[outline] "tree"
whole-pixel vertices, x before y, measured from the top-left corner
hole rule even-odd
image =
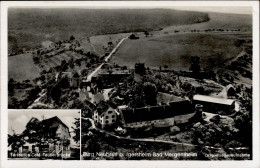
[[[57,83],[55,86],[54,84],[54,88],[53,86],[50,91],[50,95],[52,99],[52,101],[53,99],[55,103],[58,104],[61,96],[61,90],[59,85]]]
[[[64,88],[65,89],[70,87],[70,82],[68,77],[66,76],[64,77],[63,77],[59,83],[60,83],[61,88]]]
[[[10,100],[8,98],[8,108],[11,109],[19,109],[20,107],[20,103],[17,98],[13,97],[11,97]]]
[[[155,84],[149,82],[145,82],[143,86],[144,97],[145,99],[145,103],[149,105],[156,105],[157,103],[156,96],[157,98],[157,88]]]
[[[73,69],[74,67],[74,59],[72,57],[68,62],[70,68]]]
[[[8,144],[12,145],[11,146],[11,149],[12,151],[16,150],[24,144],[25,144],[24,140],[18,135],[14,133],[13,135],[8,135]]]
[[[127,70],[127,66],[123,66],[122,69],[122,70],[126,71],[124,70]]]
[[[76,40],[75,39],[75,38],[72,34],[70,37],[70,41]]]
[[[196,77],[200,72],[201,68],[200,67],[200,57],[196,56],[192,56],[191,58],[190,56],[190,65],[191,63],[189,70],[191,70],[194,74]]]
[[[81,66],[81,59],[77,59],[75,62],[77,66]]]
[[[90,152],[91,153],[99,152],[101,149],[99,137],[97,135],[93,135],[91,136],[87,136],[89,137],[85,136],[83,137],[83,141],[87,142],[86,143],[85,147],[86,146],[87,146],[86,151]]]
[[[41,53],[40,49],[38,49],[37,51],[37,55],[38,57]]]
[[[144,31],[145,36],[148,37],[149,36],[149,32],[148,31]]]
[[[23,135],[26,136],[28,136],[30,141],[37,141],[40,135],[39,134],[40,128],[41,130],[40,121],[38,119],[33,117],[26,125],[24,132],[23,130]]]
[[[8,94],[11,96],[13,96],[15,92],[15,86],[14,88],[15,82],[12,77],[8,82]]]
[[[44,82],[46,78],[45,75],[41,75],[39,79],[42,81],[40,82]]]
[[[81,72],[82,77],[83,76],[87,76],[88,74],[88,70],[86,69],[82,69]]]
[[[79,144],[80,138],[80,118],[73,118],[76,120],[72,123],[75,125],[70,128],[72,128],[75,135],[74,134],[73,138],[77,144],[78,142]]]
[[[38,64],[40,61],[39,57],[35,56],[33,56],[33,60],[34,64]]]
[[[66,60],[62,60],[61,64],[60,67],[61,65],[61,70],[64,71],[66,71],[68,68],[68,62],[67,64]]]
[[[164,65],[164,66],[165,72],[167,68],[168,70],[168,65]]]

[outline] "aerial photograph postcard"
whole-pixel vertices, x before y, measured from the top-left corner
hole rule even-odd
[[[91,160],[193,160],[253,160],[253,100],[253,12],[252,7],[240,6],[149,6],[81,6],[76,7],[43,7],[8,7],[8,82],[8,159],[21,159],[20,154],[29,153],[45,153],[46,157],[42,156],[33,159],[72,159]],[[65,120],[63,115],[70,116],[77,120]],[[74,113],[68,113],[67,109],[79,109]],[[23,112],[16,111],[24,108]],[[26,110],[33,112],[28,114]]]

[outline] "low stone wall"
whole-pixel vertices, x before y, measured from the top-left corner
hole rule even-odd
[[[149,121],[145,121],[130,123],[129,123],[124,126],[131,128],[138,128],[151,126],[158,127],[169,127],[174,125],[174,118],[169,118],[165,119],[155,120]]]

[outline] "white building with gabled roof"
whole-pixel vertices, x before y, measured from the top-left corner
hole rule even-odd
[[[223,112],[226,114],[230,114],[234,112],[238,112],[240,110],[240,106],[236,100],[232,99],[217,98],[209,96],[203,95],[194,95],[192,101],[193,105],[199,104],[203,105],[203,111],[208,112],[216,113]]]
[[[103,100],[100,104],[98,104],[97,110],[94,111],[94,113],[93,117],[95,125],[99,126],[103,129],[107,127],[112,126],[117,122],[118,114],[115,109],[106,104]]]

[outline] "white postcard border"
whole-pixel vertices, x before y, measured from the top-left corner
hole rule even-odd
[[[1,168],[20,167],[36,167],[40,168],[47,167],[60,167],[64,168],[67,167],[71,168],[86,167],[102,167],[106,168],[125,167],[239,167],[243,168],[248,167],[253,168],[259,166],[259,88],[259,1],[45,1],[24,1],[18,2],[12,1],[14,2],[1,2]],[[121,6],[134,7],[149,6],[160,7],[171,6],[169,5],[180,6],[252,6],[253,10],[253,160],[251,161],[88,161],[84,160],[80,161],[58,161],[50,160],[52,161],[20,160],[7,160],[7,125],[8,117],[7,100],[8,102],[7,93],[7,83],[8,79],[7,72],[8,68],[7,55],[7,34],[7,11],[8,7],[37,7],[35,6],[44,7],[67,7],[94,6],[98,7],[111,6],[123,7]]]

